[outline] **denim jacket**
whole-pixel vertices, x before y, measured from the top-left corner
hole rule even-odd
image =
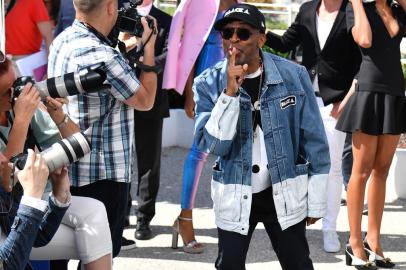
[[[15,216],[10,216],[10,221],[14,221],[9,226],[9,233],[5,241],[0,246],[0,263],[2,263],[5,270],[21,270],[26,269],[32,247],[41,247],[46,245],[49,243],[56,232],[68,207],[58,207],[49,196],[47,211],[43,212],[37,209],[23,204],[19,204],[17,212]],[[3,190],[1,193],[1,200],[5,199],[8,200],[7,195]]]
[[[328,145],[323,124],[309,77],[305,68],[294,63],[269,53],[262,53],[265,75],[260,97],[261,119],[268,162],[268,170],[272,182],[273,196],[279,224],[283,230],[309,217],[319,218],[324,216],[326,211],[326,200],[327,180],[330,164]],[[219,228],[246,235],[248,231],[252,197],[251,186],[252,148],[253,136],[251,101],[246,91],[240,87],[238,97],[227,96],[223,91],[227,85],[227,60],[223,60],[197,77],[193,86],[196,105],[195,140],[200,150],[209,152],[219,157],[213,169],[211,191],[216,223]]]

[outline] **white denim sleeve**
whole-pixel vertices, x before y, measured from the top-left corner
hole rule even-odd
[[[232,97],[227,95],[223,92],[219,97],[211,113],[210,117],[205,126],[206,129],[209,134],[217,139],[222,141],[227,140],[232,140],[236,132],[236,126],[237,126],[240,109],[240,96]]]

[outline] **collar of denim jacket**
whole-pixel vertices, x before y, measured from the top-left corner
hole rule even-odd
[[[266,85],[283,83],[283,80],[281,75],[273,59],[272,54],[268,53],[266,53],[261,50],[260,52],[264,67],[265,74],[265,78],[264,83]]]

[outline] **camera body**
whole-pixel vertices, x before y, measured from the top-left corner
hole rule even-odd
[[[13,103],[15,99],[20,95],[24,87],[28,83],[32,83],[38,91],[42,99],[48,96],[54,98],[58,98],[70,96],[88,92],[95,92],[110,87],[110,85],[104,83],[107,77],[103,68],[105,64],[102,62],[81,69],[77,72],[68,73],[61,76],[48,79],[37,83],[32,77],[28,76],[18,78],[13,84],[13,94],[10,101]]]
[[[141,4],[143,0],[130,0],[130,6],[126,8],[121,8],[118,13],[118,16],[116,26],[120,32],[126,32],[131,34],[137,37],[141,37],[144,31],[143,24],[142,26],[141,20],[142,16],[137,11],[136,7]],[[153,20],[147,17],[144,17],[147,21],[149,28],[153,29],[154,25]]]

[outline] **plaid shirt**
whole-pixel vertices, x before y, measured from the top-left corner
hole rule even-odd
[[[53,77],[76,71],[80,68],[101,62],[106,64],[104,69],[107,75],[107,80],[112,88],[94,93],[87,93],[69,97],[69,103],[66,107],[67,112],[72,120],[79,125],[81,130],[88,138],[92,145],[91,153],[70,167],[70,175],[73,186],[82,186],[100,180],[108,180],[122,182],[130,182],[130,170],[134,132],[134,112],[133,108],[123,103],[137,92],[140,84],[135,74],[120,53],[111,47],[107,40],[103,41],[76,19],[73,24],[63,32],[54,40],[50,50],[48,62],[48,76]]]

